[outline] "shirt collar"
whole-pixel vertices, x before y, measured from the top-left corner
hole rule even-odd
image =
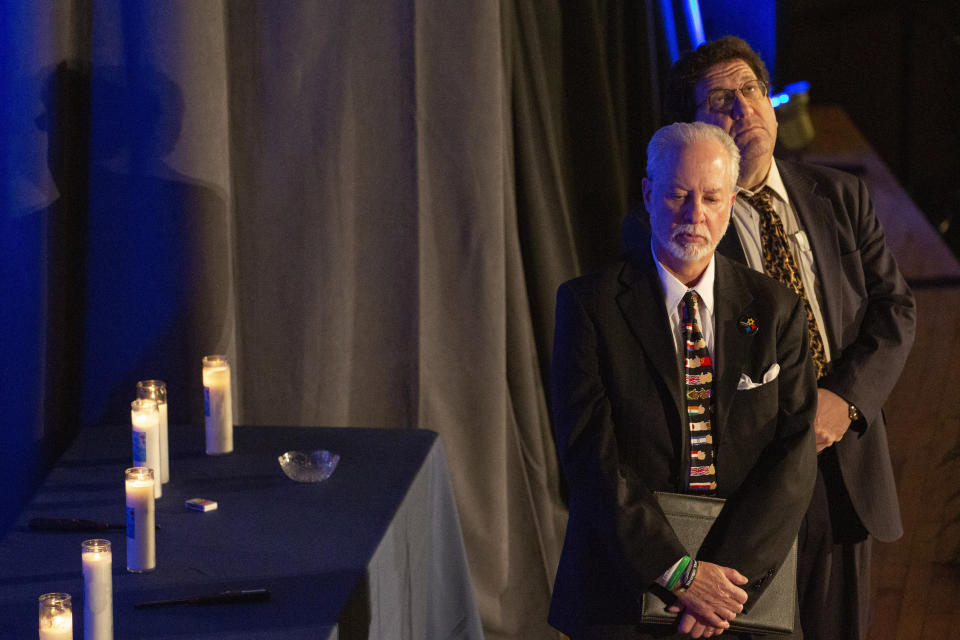
[[[696,285],[692,288],[680,281],[661,264],[654,253],[654,260],[665,294],[665,300],[668,310],[677,310],[686,292],[692,289],[697,293],[702,305],[711,313],[714,305],[714,288],[716,255],[714,254]]]
[[[767,176],[761,185],[758,191],[764,187],[768,187],[783,203],[789,203],[787,192],[775,160],[772,160]],[[738,187],[738,193],[741,193],[748,197],[752,196],[755,192],[744,188]]]

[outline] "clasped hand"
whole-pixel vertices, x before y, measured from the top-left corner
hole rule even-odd
[[[689,588],[677,598],[676,603],[668,609],[679,614],[677,630],[694,638],[709,637],[722,634],[725,629],[729,628],[729,621],[743,610],[743,605],[747,600],[747,593],[739,587],[749,580],[735,569],[701,561],[695,579]]]

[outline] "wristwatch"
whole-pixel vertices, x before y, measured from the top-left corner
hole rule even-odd
[[[861,416],[860,412],[854,404],[848,402],[848,417],[851,422],[856,422],[860,420]]]

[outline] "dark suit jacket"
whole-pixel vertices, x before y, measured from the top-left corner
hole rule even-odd
[[[668,323],[660,281],[647,244],[625,260],[597,274],[572,280],[559,288],[552,379],[552,396],[556,444],[569,491],[570,516],[550,609],[550,624],[574,637],[584,625],[638,623],[638,598],[685,551],[656,502],[653,491],[682,491],[687,446],[682,419],[681,370]],[[748,606],[760,595],[788,551],[810,499],[815,475],[815,450],[812,426],[816,400],[815,378],[809,358],[804,309],[798,297],[769,278],[718,256],[716,274],[714,413],[713,423],[719,495],[728,501],[699,553],[701,559],[736,568],[750,579]],[[750,390],[736,390],[742,373],[757,381],[774,362],[782,368],[776,380]],[[760,329],[748,334],[737,323],[750,316]]]
[[[858,178],[844,172],[808,164],[777,160],[779,172],[812,248],[819,287],[817,293],[826,326],[823,332],[830,345],[832,360],[829,374],[818,383],[856,405],[864,419],[834,447],[844,483],[857,516],[872,536],[886,543],[898,539],[903,532],[882,407],[902,371],[913,342],[916,322],[915,300],[885,243],[884,233],[864,183]],[[642,214],[631,213],[624,222],[624,243],[629,246],[649,244],[649,232]],[[733,223],[717,251],[742,262],[746,261]]]
[[[862,524],[873,537],[886,542],[895,541],[903,532],[895,483],[887,442],[885,418],[881,409],[900,375],[913,342],[916,322],[915,300],[886,245],[883,231],[863,181],[852,175],[823,167],[777,160],[778,167],[789,196],[812,247],[819,286],[818,294],[832,356],[829,372],[818,384],[851,402],[863,413],[863,420],[834,447],[847,492]],[[742,260],[743,253],[734,230],[719,250]]]

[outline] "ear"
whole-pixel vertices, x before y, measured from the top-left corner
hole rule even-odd
[[[652,201],[652,183],[647,179],[649,178],[644,177],[641,184],[644,204],[646,205],[648,212],[649,210],[649,206]]]

